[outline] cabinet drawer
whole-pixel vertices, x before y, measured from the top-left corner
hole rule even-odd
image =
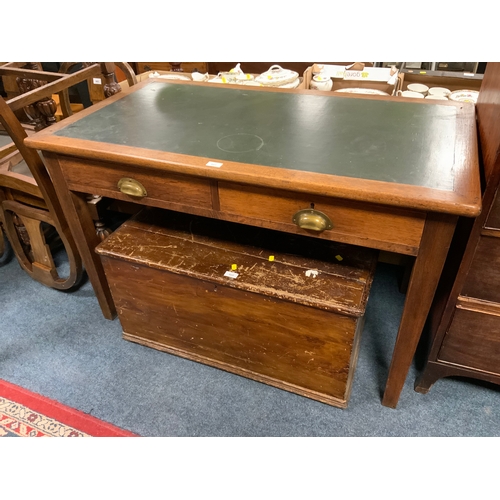
[[[491,302],[500,303],[500,238],[485,236],[481,236],[473,258],[473,260],[462,290],[460,295],[486,300]]]
[[[425,216],[419,212],[372,204],[281,190],[269,189],[223,182],[219,182],[219,191],[220,209],[223,214],[236,214],[243,222],[298,234],[317,235],[322,238],[411,255],[416,255],[425,222]],[[326,214],[333,223],[333,228],[320,233],[315,233],[297,227],[292,220],[294,215],[301,210],[312,207]]]
[[[451,325],[445,337],[438,356],[439,360],[479,370],[500,374],[500,316],[457,308]]]
[[[207,209],[212,209],[211,180],[191,177],[154,170],[141,169],[140,173],[132,166],[88,160],[81,160],[69,158],[61,158],[60,163],[65,178],[71,190],[94,194],[129,201],[140,201],[141,204],[175,209],[177,207],[197,207]],[[118,182],[123,178],[131,178],[142,184],[147,191],[147,195],[139,198],[121,193],[118,187]]]

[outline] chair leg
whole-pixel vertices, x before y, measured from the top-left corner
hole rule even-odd
[[[104,199],[98,195],[87,195],[87,205],[91,214],[92,218],[94,222],[96,233],[101,241],[104,241],[112,232],[105,220],[104,212],[105,208],[112,202],[110,200]]]
[[[46,210],[31,207],[12,200],[5,200],[2,204],[2,211],[6,234],[12,246],[15,255],[21,266],[32,278],[49,287],[61,290],[67,290],[80,283],[83,273],[83,268],[80,256],[73,242],[68,241],[60,231],[59,235],[67,253],[70,267],[69,274],[66,278],[61,278],[54,263],[50,247],[47,243],[42,225],[44,222],[58,229],[57,225]],[[25,237],[20,237],[20,233],[16,227],[15,220],[16,215],[21,220],[25,233]],[[30,250],[26,251],[26,240],[23,245],[22,239],[27,237]]]

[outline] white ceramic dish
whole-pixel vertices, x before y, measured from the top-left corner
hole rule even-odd
[[[221,83],[233,85],[257,86],[261,86],[263,85],[259,83],[252,79],[246,80],[237,80],[227,81],[225,78],[218,76],[209,80],[208,79],[208,83]]]
[[[274,65],[269,68],[269,70],[256,77],[255,80],[263,85],[268,86],[279,86],[294,82],[299,76],[297,72],[290,70],[284,69],[278,65]]]
[[[237,73],[236,76],[236,80],[239,81],[247,81],[254,80],[254,76],[248,73]]]
[[[220,72],[216,77],[220,78],[222,83],[239,83],[254,80],[253,75],[240,72],[228,71],[230,72]]]
[[[252,86],[261,86],[263,85],[259,83],[252,79],[253,80],[243,80],[235,82],[237,85]]]
[[[443,87],[432,87],[430,88],[429,89],[428,94],[434,96],[442,96],[446,97],[452,92],[448,89]]]
[[[459,102],[465,102],[476,103],[479,95],[478,91],[469,90],[463,89],[465,90],[458,90],[450,93],[448,97],[451,100]]]
[[[292,89],[297,88],[300,84],[300,78],[297,78],[296,80],[290,83],[285,84],[277,86],[280,88]]]
[[[446,97],[442,95],[432,95],[430,94],[426,96],[425,99],[432,100],[448,101],[449,99]]]
[[[408,91],[417,92],[423,94],[424,96],[428,94],[429,88],[427,85],[417,83],[407,84],[407,89]]]
[[[206,81],[209,79],[209,74],[207,73],[203,74],[198,72],[193,72],[191,75],[192,80],[195,81],[201,82]]]
[[[160,75],[156,78],[171,80],[177,80],[192,81],[190,78],[183,75]]]
[[[364,88],[345,88],[341,89],[338,89],[333,92],[346,93],[364,94],[371,95],[382,95],[389,96],[389,94],[385,92],[376,89]]]
[[[407,91],[398,91],[397,95],[400,96],[410,98],[418,98],[416,99],[422,98],[423,100],[424,96],[422,93],[416,92],[409,90],[405,90]]]

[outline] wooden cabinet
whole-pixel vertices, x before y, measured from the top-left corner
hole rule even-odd
[[[196,70],[201,73],[206,73],[208,70],[208,62],[183,62],[179,63],[165,62],[136,62],[137,74],[141,74],[145,72],[153,70],[160,71],[181,71],[190,73]]]
[[[426,393],[435,381],[444,376],[467,376],[500,384],[500,159],[500,63],[488,63],[476,108],[485,184],[482,201],[483,207],[482,212],[471,227],[463,223],[461,231],[457,231],[450,252],[430,318],[432,341],[426,365],[415,385],[415,391]]]

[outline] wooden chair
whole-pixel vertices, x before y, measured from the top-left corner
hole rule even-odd
[[[57,107],[52,97],[55,94],[59,94],[60,98],[65,96],[67,89],[74,85],[90,78],[103,76],[103,70],[100,64],[88,64],[81,70],[71,74],[43,71],[39,63],[11,62],[0,65],[0,75],[3,79],[15,82],[18,92],[7,93],[9,107],[15,112],[17,117],[21,119],[22,110],[24,110],[29,122],[33,124],[36,131],[56,122],[55,114]],[[107,90],[110,95],[119,91],[119,87],[110,76],[112,72],[109,72],[104,84],[108,86]]]
[[[70,101],[68,89],[64,89],[59,95],[59,102],[61,111],[63,118],[67,118],[73,114]],[[113,64],[122,71],[126,79],[129,86],[133,86],[138,82],[134,71],[128,63],[124,62],[117,62]],[[72,69],[81,64],[85,65],[87,63],[65,62],[60,65],[59,73],[66,74],[70,74]],[[101,92],[103,97],[99,96],[99,101],[103,98],[109,97],[109,89],[105,88]],[[114,68],[107,68],[105,71],[114,73]],[[111,80],[108,75],[108,80]],[[91,100],[92,98],[92,91],[91,93]]]
[[[83,270],[81,259],[54,190],[52,183],[41,158],[38,153],[25,147],[23,141],[28,134],[6,102],[0,97],[0,121],[15,145],[15,149],[9,153],[9,148],[4,148],[4,155],[0,164],[0,221],[20,265],[32,278],[47,286],[65,291],[78,284],[82,278]],[[70,267],[68,276],[60,277],[53,259],[51,248],[47,240],[51,227],[56,231],[67,253]]]
[[[52,97],[53,93],[59,93],[61,100],[69,104],[67,93],[69,87],[96,75],[104,78],[106,97],[120,91],[119,85],[114,81],[113,70],[113,63],[106,63],[85,65],[84,69],[71,74],[59,74],[43,72],[33,69],[12,67],[23,63],[11,63],[0,66],[0,75],[8,75],[23,79],[45,78],[50,81],[44,85],[32,82],[25,93],[14,97],[7,101],[0,97],[0,123],[8,137],[7,144],[0,148],[0,222],[16,257],[22,268],[34,279],[47,286],[61,290],[67,290],[78,285],[83,275],[83,268],[81,259],[47,171],[39,153],[25,147],[23,142],[27,135],[52,123],[55,111]],[[54,243],[58,242],[64,246],[69,262],[69,271],[66,277],[59,276],[53,257]],[[24,108],[32,121],[32,126],[22,125],[15,112]],[[6,245],[0,243],[0,257],[6,250]],[[102,238],[106,235],[106,231],[102,231]]]

